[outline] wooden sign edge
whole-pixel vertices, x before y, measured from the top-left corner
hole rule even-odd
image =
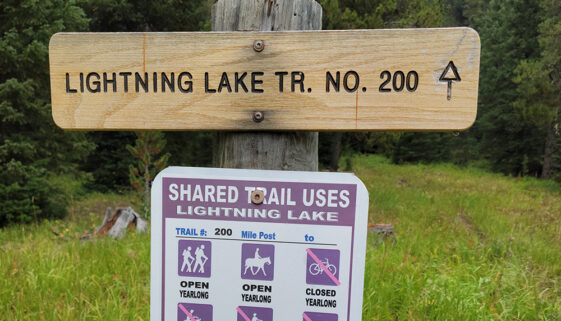
[[[295,30],[273,31],[172,31],[128,32],[57,32],[52,35],[49,42],[49,51],[51,46],[51,42],[57,38],[64,35],[105,35],[116,35],[121,34],[125,35],[158,34],[205,34],[218,35],[222,34],[226,35],[231,34],[256,35],[285,34],[326,33],[352,33],[383,32],[393,32],[397,33],[404,32],[424,32],[428,30],[432,31],[447,30],[465,30],[471,32],[477,36],[478,43],[480,44],[480,40],[479,33],[474,28],[467,26],[460,27],[448,27],[426,28],[397,28],[367,29],[347,29],[325,30]]]

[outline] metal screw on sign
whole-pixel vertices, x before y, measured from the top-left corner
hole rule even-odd
[[[260,52],[264,50],[265,45],[263,40],[255,40],[253,44],[253,48],[256,52]]]
[[[260,111],[254,111],[252,117],[254,122],[260,122],[264,120],[264,112]]]
[[[258,205],[263,203],[264,199],[264,195],[263,191],[255,189],[251,194],[251,202],[254,204]]]

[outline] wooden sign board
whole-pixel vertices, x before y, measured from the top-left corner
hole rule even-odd
[[[52,36],[49,47],[53,119],[63,129],[106,130],[160,129],[175,130],[317,130],[366,131],[397,130],[462,130],[470,127],[476,118],[480,52],[480,41],[477,32],[469,28],[437,29],[353,30],[333,31],[262,32],[88,33],[59,33]]]

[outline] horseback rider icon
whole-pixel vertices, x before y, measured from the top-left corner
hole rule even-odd
[[[253,243],[243,243],[241,249],[241,278],[243,279],[272,281],[274,278],[275,252],[275,248],[273,244]]]
[[[236,309],[238,313],[236,321],[273,321],[273,311],[271,308],[259,307],[242,306],[238,306]]]
[[[261,271],[265,277],[266,276],[267,276],[265,269],[265,264],[271,265],[271,261],[270,257],[261,257],[259,253],[259,248],[256,248],[255,253],[253,258],[250,257],[245,260],[245,264],[244,275],[249,271],[251,271],[251,274],[255,276],[256,275]]]

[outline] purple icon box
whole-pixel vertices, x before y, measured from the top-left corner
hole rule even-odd
[[[241,279],[266,280],[270,281],[273,280],[274,274],[274,245],[264,244],[246,243],[242,244],[241,267]]]
[[[180,240],[178,248],[178,272],[179,276],[200,277],[210,277],[211,273],[211,255],[212,247],[210,241],[184,240]]]
[[[340,285],[339,276],[339,272],[340,254],[339,250],[321,249],[314,249],[308,248],[306,250],[307,254],[306,277],[306,283],[311,284],[336,286]]]
[[[273,321],[273,310],[270,308],[254,307],[244,306],[240,306],[236,308],[237,312],[237,321]]]
[[[212,321],[213,316],[213,312],[212,305],[204,304],[182,303],[178,303],[178,321]]]
[[[303,315],[303,321],[338,321],[338,315],[336,314],[326,313],[308,312],[304,312]]]

